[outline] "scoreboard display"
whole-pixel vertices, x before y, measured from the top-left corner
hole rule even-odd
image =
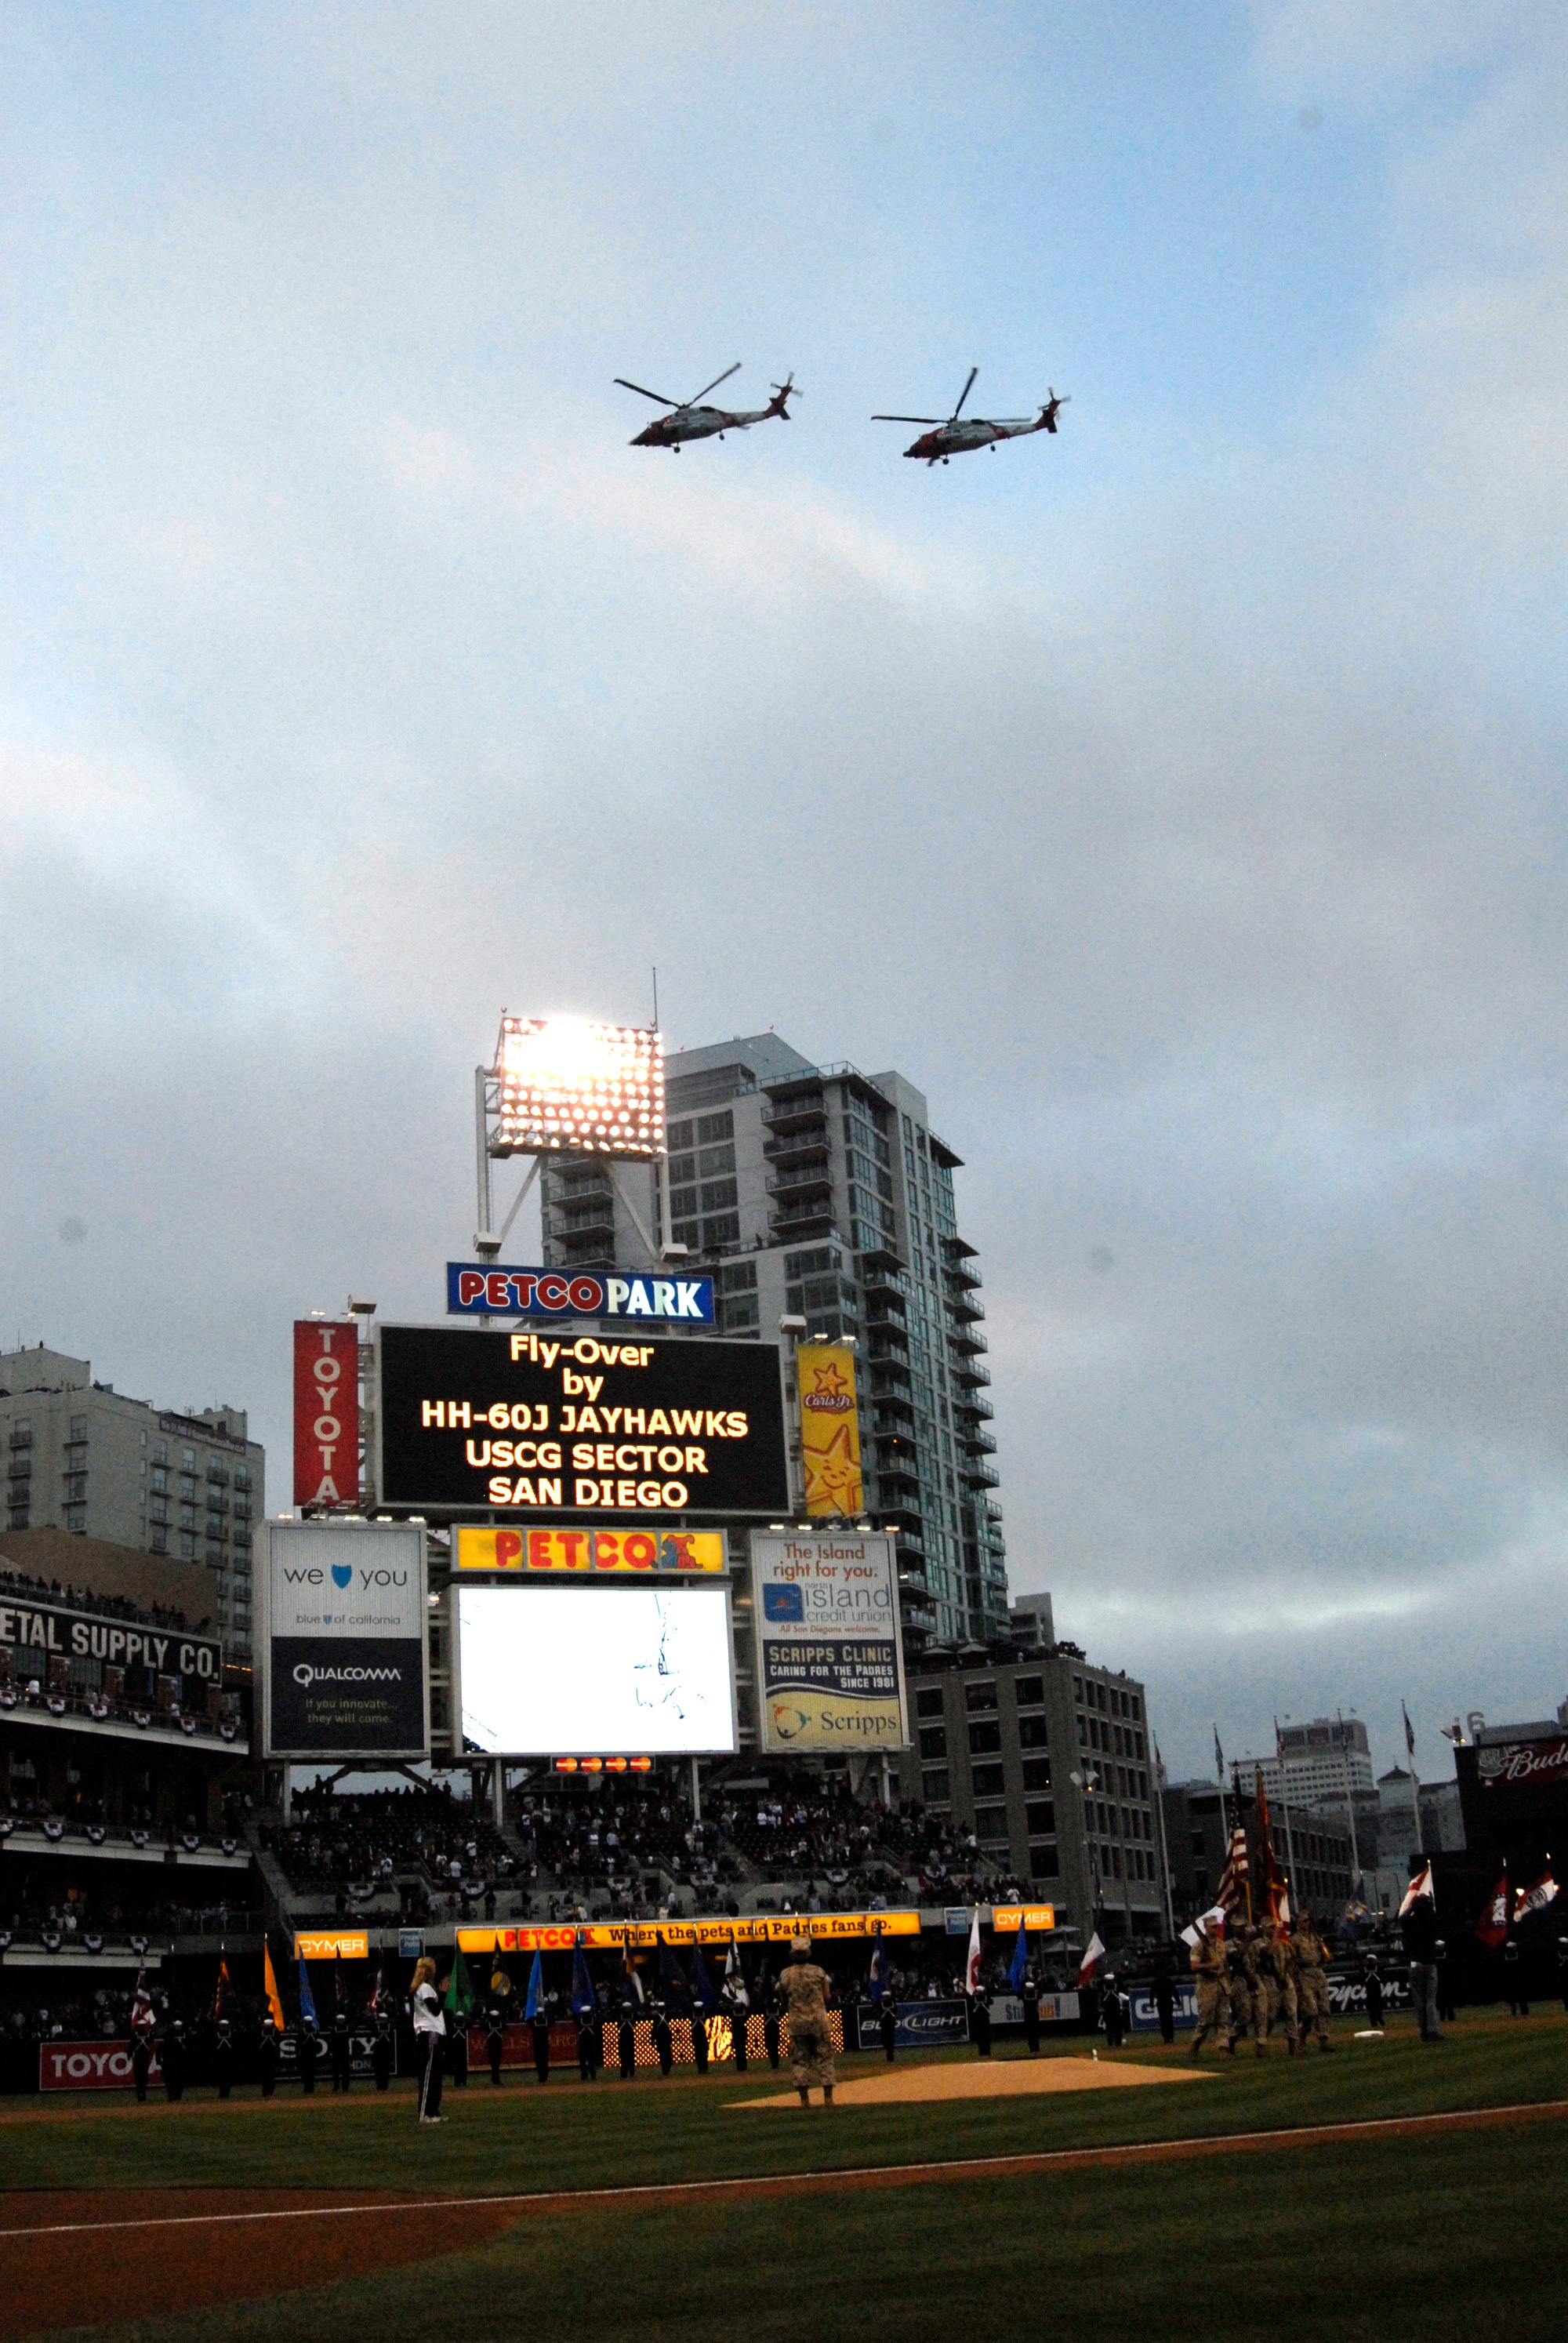
[[[658,1519],[779,1514],[790,1506],[778,1346],[766,1343],[526,1329],[505,1331],[382,1325],[377,1335],[377,1485],[380,1503],[423,1513],[502,1513],[522,1521],[637,1515]]]

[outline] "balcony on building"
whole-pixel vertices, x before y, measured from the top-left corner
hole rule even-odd
[[[1000,1487],[1000,1475],[993,1467],[982,1462],[969,1461],[960,1469],[960,1477],[966,1487],[971,1490]]]
[[[995,1454],[998,1444],[993,1434],[977,1426],[964,1431],[960,1437],[960,1443],[966,1455],[971,1457]]]
[[[782,1202],[776,1204],[769,1216],[769,1228],[777,1240],[789,1243],[838,1233],[830,1195],[811,1201],[796,1203]]]
[[[974,1323],[966,1322],[956,1325],[950,1336],[950,1346],[966,1359],[989,1350],[989,1341]],[[960,1369],[955,1371],[960,1377],[968,1371]]]
[[[827,1162],[831,1153],[830,1137],[824,1119],[816,1127],[782,1132],[764,1138],[763,1155],[776,1171],[782,1172],[802,1166]]]
[[[960,1364],[951,1369],[951,1378],[955,1385],[963,1390],[973,1392],[990,1384],[992,1379],[990,1369],[977,1357],[969,1357]]]
[[[772,1172],[766,1182],[769,1193],[786,1202],[812,1198],[826,1199],[830,1196],[832,1182],[830,1167],[825,1159],[819,1162],[793,1162]]]

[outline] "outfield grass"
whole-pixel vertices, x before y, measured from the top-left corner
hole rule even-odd
[[[1408,2030],[1364,2044],[1342,2032],[1334,2055],[1204,2061],[1210,2080],[1183,2086],[928,2105],[747,2111],[733,2103],[789,2089],[788,2074],[671,2082],[552,2082],[546,2089],[511,2078],[499,2092],[482,2080],[445,2097],[449,2120],[437,2132],[417,2129],[408,2087],[385,2097],[357,2089],[349,2097],[187,2098],[179,2107],[70,2100],[9,2103],[22,2113],[0,2120],[0,2187],[309,2187],[465,2194],[668,2181],[1113,2144],[1568,2097],[1568,2019],[1462,2021],[1441,2046],[1422,2046]],[[1118,2054],[1125,2062],[1189,2066],[1186,2051],[1155,2044]],[[878,2072],[878,2060],[843,2059],[841,2075]],[[1062,2055],[1081,2055],[1086,2045],[1064,2042]]]
[[[490,2245],[277,2298],[91,2331],[103,2343],[402,2343],[448,2333],[467,2343],[847,2343],[874,2327],[918,2343],[948,2343],[1021,2319],[1074,2343],[1209,2343],[1333,2336],[1360,2343],[1466,2343],[1494,2322],[1516,2343],[1563,2335],[1556,2250],[1568,2172],[1568,2122],[1552,2121],[1176,2160],[883,2188],[641,2205],[627,2203],[525,2215]],[[468,2194],[789,2172],[1242,2132],[1568,2097],[1568,2021],[1466,2019],[1433,2049],[1403,2032],[1296,2062],[1240,2058],[1202,2085],[985,2102],[748,2113],[730,2103],[779,2089],[776,2076],[675,2084],[468,2087],[440,2132],[417,2131],[407,2095],[164,2107],[41,2106],[0,2124],[0,2182],[20,2188],[309,2187]],[[1126,2057],[1182,2064],[1185,2056],[1140,2045]]]

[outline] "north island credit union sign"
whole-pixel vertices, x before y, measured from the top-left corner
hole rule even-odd
[[[696,1518],[786,1513],[790,1508],[779,1350],[761,1342],[654,1339],[633,1328],[593,1334],[564,1325],[494,1332],[385,1325],[377,1330],[377,1485],[382,1505],[428,1514],[492,1513],[541,1520],[612,1514]]]

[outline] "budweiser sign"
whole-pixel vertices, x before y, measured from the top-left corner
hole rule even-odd
[[[1568,1775],[1568,1735],[1555,1740],[1482,1745],[1476,1752],[1477,1778],[1483,1786],[1519,1785],[1544,1778],[1557,1780]]]

